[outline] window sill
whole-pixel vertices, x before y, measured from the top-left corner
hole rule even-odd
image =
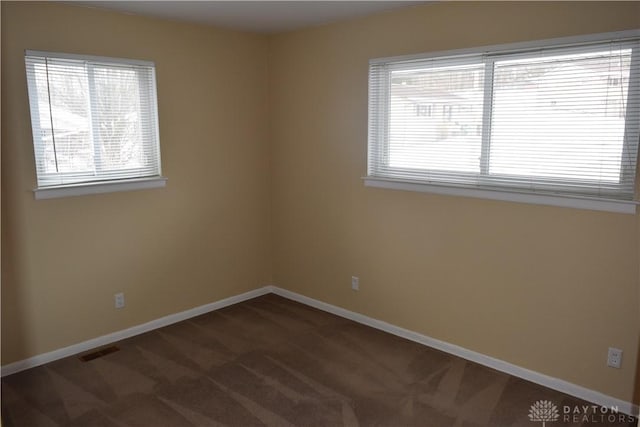
[[[152,178],[146,178],[118,181],[109,181],[94,183],[83,183],[68,185],[37,188],[33,190],[35,199],[37,200],[76,196],[116,192],[137,190],[159,188],[165,187],[167,178],[163,177],[156,177]]]
[[[606,199],[595,199],[576,196],[565,196],[524,193],[520,192],[491,190],[460,187],[401,181],[370,177],[363,177],[365,186],[378,188],[411,191],[445,195],[460,196],[503,201],[580,209],[630,214],[635,214],[638,202]]]

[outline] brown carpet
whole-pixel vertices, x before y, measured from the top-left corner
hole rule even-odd
[[[2,378],[2,426],[7,427],[70,426],[130,427],[250,426],[541,426],[543,422],[531,422],[528,417],[530,406],[538,400],[549,400],[559,408],[560,418],[546,426],[635,425],[628,420],[612,422],[595,418],[563,420],[562,405],[590,405],[585,402],[531,383],[274,295],[270,294],[116,343],[121,350],[87,362],[71,357]]]

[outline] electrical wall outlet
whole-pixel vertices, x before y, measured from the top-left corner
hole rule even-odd
[[[623,351],[620,349],[609,347],[608,352],[607,365],[610,367],[617,368],[621,368],[622,356]]]
[[[359,277],[353,276],[352,275],[351,282],[351,286],[352,290],[357,291],[359,290]]]
[[[125,306],[125,300],[124,293],[121,292],[114,295],[115,304],[115,308],[118,309],[124,308]]]

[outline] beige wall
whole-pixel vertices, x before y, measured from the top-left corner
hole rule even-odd
[[[2,1],[2,365],[253,289],[270,281],[269,180],[269,158],[266,115],[267,44],[264,37],[64,5],[25,3],[17,4]],[[24,48],[152,60],[156,63],[163,172],[169,179],[166,189],[139,191],[35,201],[31,189],[36,185],[24,65]],[[116,311],[113,306],[113,293],[125,291],[127,308]]]
[[[438,3],[273,37],[270,42],[270,94],[272,138],[274,280],[279,286],[540,372],[631,401],[637,348],[638,296],[638,250],[637,225],[635,216],[378,189],[364,187],[361,177],[366,174],[367,64],[371,58],[583,34],[640,28],[640,3],[474,3]],[[624,349],[624,368],[617,370],[604,366],[609,345]],[[350,291],[350,275],[360,276],[360,292]]]
[[[258,287],[272,278],[280,286],[626,400],[631,399],[637,345],[639,261],[637,217],[625,215],[366,188],[360,178],[366,173],[367,63],[369,58],[640,27],[640,3],[472,3],[437,3],[269,38],[69,6],[2,3],[2,365]],[[32,200],[35,177],[23,61],[24,48],[150,59],[157,63],[160,127],[164,170],[170,181],[165,189],[40,201]],[[620,371],[604,367],[607,346],[625,349],[624,366]],[[127,309],[113,310],[113,293],[126,292]],[[361,277],[361,291],[350,291],[350,275]]]

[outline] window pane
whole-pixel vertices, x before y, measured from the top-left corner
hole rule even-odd
[[[631,48],[586,53],[548,54],[542,57],[495,61],[493,108],[491,135],[490,173],[555,179],[600,181],[615,183],[620,182],[625,125],[625,118],[630,72]]]
[[[99,143],[100,168],[108,170],[117,170],[143,167],[145,163],[141,127],[140,100],[138,73],[133,69],[110,67],[96,67],[92,70],[95,87],[95,116],[96,126],[99,131],[98,145]]]
[[[390,167],[424,169],[436,171],[455,171],[479,173],[480,165],[484,71],[483,64],[473,64],[421,69],[392,71],[390,81],[389,140],[388,154]]]
[[[84,67],[64,63],[48,64],[35,64],[35,78],[37,86],[38,100],[39,124],[43,145],[43,155],[39,168],[43,173],[72,173],[77,172],[92,173],[94,168],[92,144],[90,135],[88,97],[88,89],[84,71]]]

